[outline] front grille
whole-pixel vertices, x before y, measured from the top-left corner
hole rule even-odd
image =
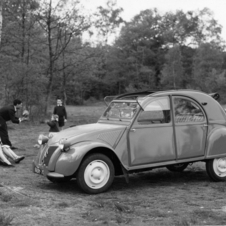
[[[47,166],[48,166],[49,161],[51,157],[54,152],[58,147],[59,146],[50,146],[46,152],[45,152],[43,160],[43,164]]]

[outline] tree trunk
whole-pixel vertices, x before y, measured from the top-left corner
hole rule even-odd
[[[3,0],[1,0],[0,3],[0,46],[1,44],[2,29],[2,27],[3,15],[2,17],[3,9],[2,11],[3,5]]]
[[[53,72],[54,62],[53,57],[52,40],[52,31],[51,24],[52,4],[52,0],[50,0],[49,7],[47,23],[48,37],[48,42],[49,60],[49,66],[48,71],[49,79],[47,87],[47,92],[45,108],[45,114],[47,114],[48,108],[49,103],[52,91],[53,79]]]

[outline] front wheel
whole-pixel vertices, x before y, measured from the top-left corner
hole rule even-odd
[[[207,161],[206,164],[206,169],[207,173],[211,180],[216,182],[221,181],[225,181],[226,179],[226,158],[215,158],[217,159],[212,159]]]
[[[96,194],[101,193],[107,190],[111,185],[114,179],[115,171],[114,166],[111,160],[105,155],[97,153],[87,156],[81,164],[77,174],[77,182],[79,187],[85,192],[91,194]]]
[[[181,172],[185,170],[189,164],[190,163],[180,163],[176,164],[167,166],[166,167],[169,171],[176,172]]]

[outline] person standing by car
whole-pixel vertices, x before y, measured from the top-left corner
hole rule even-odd
[[[62,104],[62,100],[59,98],[57,98],[57,106],[54,107],[53,115],[58,115],[59,119],[58,124],[59,122],[59,128],[61,131],[64,125],[66,121],[67,123],[67,114],[66,109]]]
[[[7,125],[6,122],[11,120],[14,123],[18,124],[23,121],[28,119],[24,118],[26,117],[19,118],[15,116],[16,112],[22,108],[22,101],[18,99],[16,99],[13,101],[13,105],[2,107],[0,110],[0,137],[2,141],[3,145],[8,145],[11,149],[15,148],[13,147],[11,141],[9,140],[8,131]]]

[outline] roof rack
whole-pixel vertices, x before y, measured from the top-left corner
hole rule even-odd
[[[156,92],[158,91],[149,90],[147,90],[145,91],[135,92],[127,93],[116,96],[115,100],[116,99],[120,99],[124,98],[123,99],[125,98],[128,99],[126,98],[131,99],[136,99],[138,97],[146,96]],[[161,90],[157,90],[159,91]]]
[[[128,100],[136,100],[138,96],[139,97],[143,97],[156,92],[158,91],[149,90],[147,90],[145,91],[134,92],[126,93],[122,94],[113,96],[106,96],[104,99],[105,104],[108,106],[108,102],[109,103],[113,100],[127,99]],[[157,90],[159,91],[161,90]]]

